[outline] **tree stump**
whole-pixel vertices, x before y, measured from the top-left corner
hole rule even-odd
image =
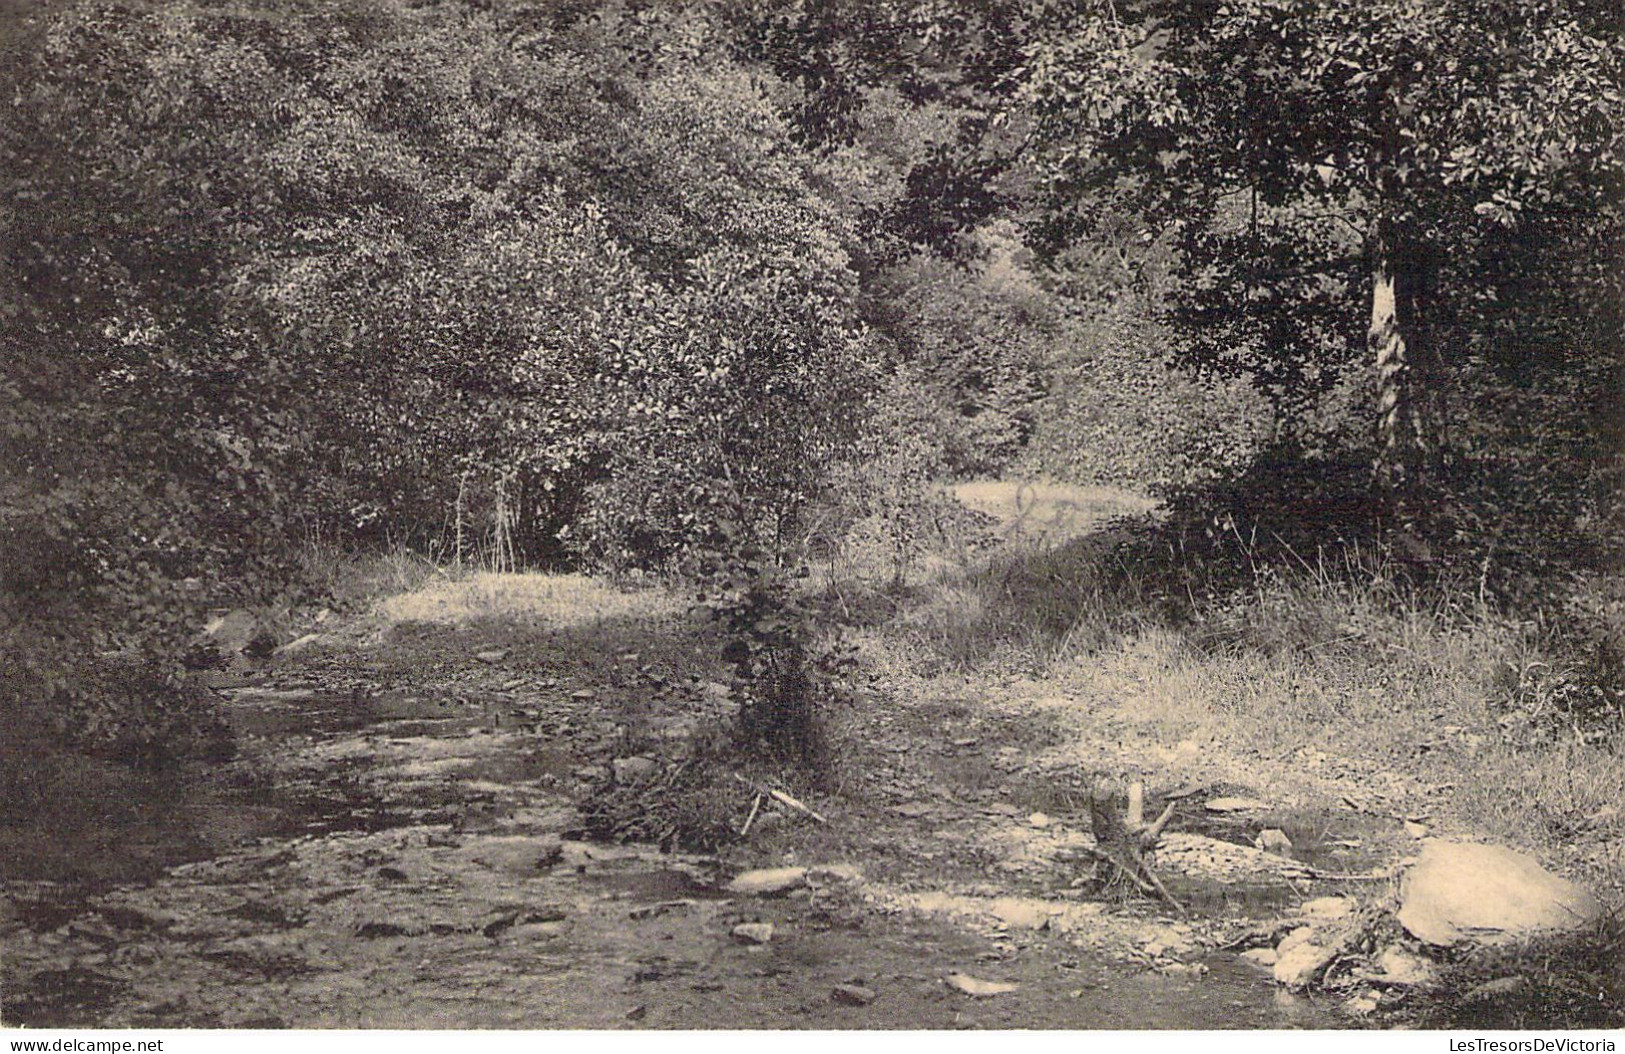
[[[1186,909],[1169,892],[1153,869],[1155,849],[1175,807],[1171,802],[1154,822],[1146,824],[1143,817],[1144,787],[1137,781],[1130,785],[1127,808],[1121,817],[1115,811],[1115,804],[1111,798],[1092,793],[1090,801],[1091,823],[1096,845],[1089,851],[1092,857],[1109,868],[1108,885],[1129,886],[1170,905],[1183,915]]]

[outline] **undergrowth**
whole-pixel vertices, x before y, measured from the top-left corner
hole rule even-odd
[[[894,618],[871,633],[873,661],[893,677],[957,678],[1017,675],[1072,678],[1119,704],[1124,716],[1175,741],[1231,743],[1283,757],[1305,746],[1446,785],[1455,826],[1524,846],[1586,877],[1608,901],[1625,904],[1625,863],[1618,803],[1625,798],[1625,589],[1614,575],[1572,570],[1533,593],[1498,594],[1480,565],[1454,570],[1448,561],[1422,566],[1394,547],[1359,538],[1305,550],[1301,538],[1267,537],[1222,516],[1204,523],[1171,515],[1121,520],[1107,529],[1067,539],[1013,540],[984,561],[913,580]]]

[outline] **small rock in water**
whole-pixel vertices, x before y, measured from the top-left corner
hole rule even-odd
[[[1277,946],[1277,960],[1271,970],[1276,981],[1290,987],[1304,987],[1310,984],[1335,955],[1330,939],[1311,927],[1299,927]]]
[[[867,987],[853,984],[842,984],[834,987],[831,994],[832,1001],[853,1006],[865,1006],[873,1002],[876,997],[875,991]]]
[[[1207,811],[1221,813],[1256,811],[1268,808],[1268,804],[1258,799],[1241,797],[1219,797],[1207,801],[1203,806]]]
[[[476,652],[475,657],[478,661],[490,664],[500,663],[507,657],[508,653],[505,649],[492,649]]]
[[[1352,903],[1347,897],[1328,896],[1311,899],[1300,905],[1298,911],[1300,915],[1320,919],[1334,919],[1346,917],[1352,910]]]
[[[740,874],[731,881],[726,888],[731,892],[752,895],[769,895],[782,893],[806,885],[808,869],[801,867],[785,867],[780,868],[752,870]]]
[[[1246,950],[1239,955],[1241,959],[1265,967],[1273,967],[1278,957],[1275,948],[1262,947]]]
[[[1409,933],[1430,944],[1447,946],[1470,939],[1493,943],[1543,932],[1573,932],[1594,923],[1602,914],[1601,904],[1587,890],[1546,870],[1531,858],[1500,846],[1432,841],[1425,844],[1419,858],[1403,878],[1398,919]]]
[[[1261,830],[1254,843],[1257,848],[1263,851],[1279,855],[1289,855],[1294,845],[1289,836],[1283,831],[1277,828],[1267,828]]]
[[[1383,974],[1377,979],[1390,984],[1411,986],[1427,984],[1434,978],[1433,965],[1427,960],[1402,948],[1390,947],[1381,952],[1377,964]]]
[[[991,997],[1016,991],[1020,987],[1018,983],[992,981],[953,971],[944,977],[944,981],[950,988],[965,994],[981,998]]]
[[[1051,916],[1050,908],[1043,903],[1007,897],[993,899],[988,905],[989,912],[1009,929],[1043,929],[1049,924]]]
[[[613,759],[612,764],[615,781],[622,784],[634,784],[644,781],[659,768],[658,762],[644,755]]]
[[[755,944],[767,944],[773,939],[774,925],[767,923],[745,923],[734,926],[731,932],[733,936],[742,943]]]
[[[849,864],[824,864],[808,867],[808,879],[810,884],[821,885],[832,883],[850,883],[862,881],[863,873],[860,868]]]

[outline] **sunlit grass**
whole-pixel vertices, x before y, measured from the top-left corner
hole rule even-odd
[[[580,626],[611,619],[634,617],[661,617],[682,612],[685,603],[667,591],[652,587],[631,591],[599,578],[578,574],[480,572],[466,577],[434,576],[410,591],[382,597],[374,606],[374,615],[387,623],[422,622],[450,625],[485,619],[538,619],[560,627]]]

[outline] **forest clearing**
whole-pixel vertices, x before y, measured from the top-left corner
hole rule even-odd
[[[0,1023],[9,1028],[998,1029],[1621,1028],[1625,1016],[1625,343],[1625,38],[1616,6],[1587,0],[1068,0],[41,0],[0,10],[0,900]]]

